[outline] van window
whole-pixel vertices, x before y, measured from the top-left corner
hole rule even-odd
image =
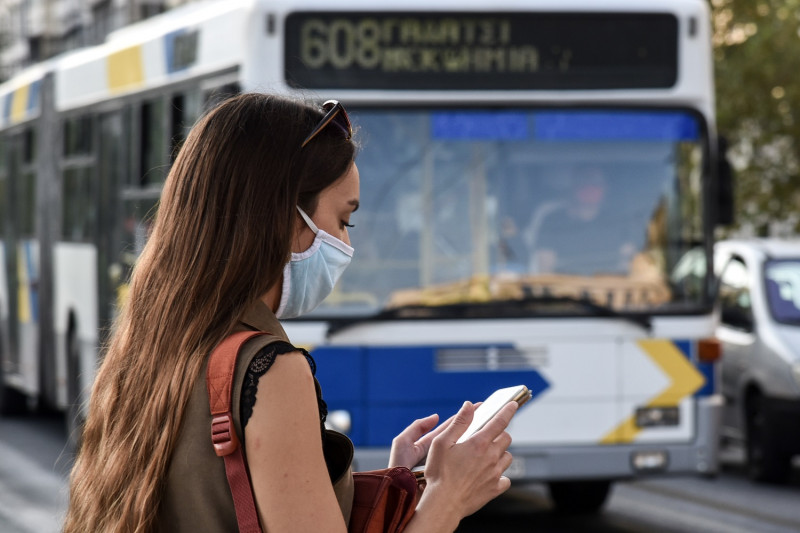
[[[791,260],[769,261],[765,264],[765,273],[766,293],[770,311],[774,319],[779,322],[800,325],[800,259]]]
[[[753,331],[754,325],[750,290],[748,283],[748,268],[741,259],[732,259],[726,266],[722,274],[720,282],[719,298],[721,310],[721,321],[724,325],[746,332]]]

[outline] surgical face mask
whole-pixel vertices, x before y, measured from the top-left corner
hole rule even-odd
[[[297,208],[306,223],[316,236],[310,247],[304,252],[291,254],[291,260],[286,264],[283,275],[283,283],[280,302],[275,315],[280,319],[295,318],[313,310],[331,293],[336,283],[350,262],[354,251],[349,245],[318,228],[311,219],[301,208]]]

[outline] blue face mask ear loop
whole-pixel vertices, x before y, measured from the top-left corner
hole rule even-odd
[[[307,214],[299,206],[295,206],[301,215],[304,220],[315,235],[318,234],[319,230],[318,228]]]

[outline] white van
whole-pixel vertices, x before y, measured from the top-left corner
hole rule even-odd
[[[717,307],[720,319],[716,335],[722,344],[721,383],[726,402],[723,421],[723,436],[745,442],[749,475],[756,480],[770,482],[783,482],[790,476],[792,455],[800,453],[800,240],[750,239],[721,241],[715,245],[715,270],[718,277]]]

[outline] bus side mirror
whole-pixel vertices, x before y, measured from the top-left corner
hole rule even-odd
[[[717,154],[716,185],[717,213],[716,220],[716,225],[729,225],[734,223],[734,184],[733,171],[727,156],[728,143],[725,137],[719,135],[718,140]]]

